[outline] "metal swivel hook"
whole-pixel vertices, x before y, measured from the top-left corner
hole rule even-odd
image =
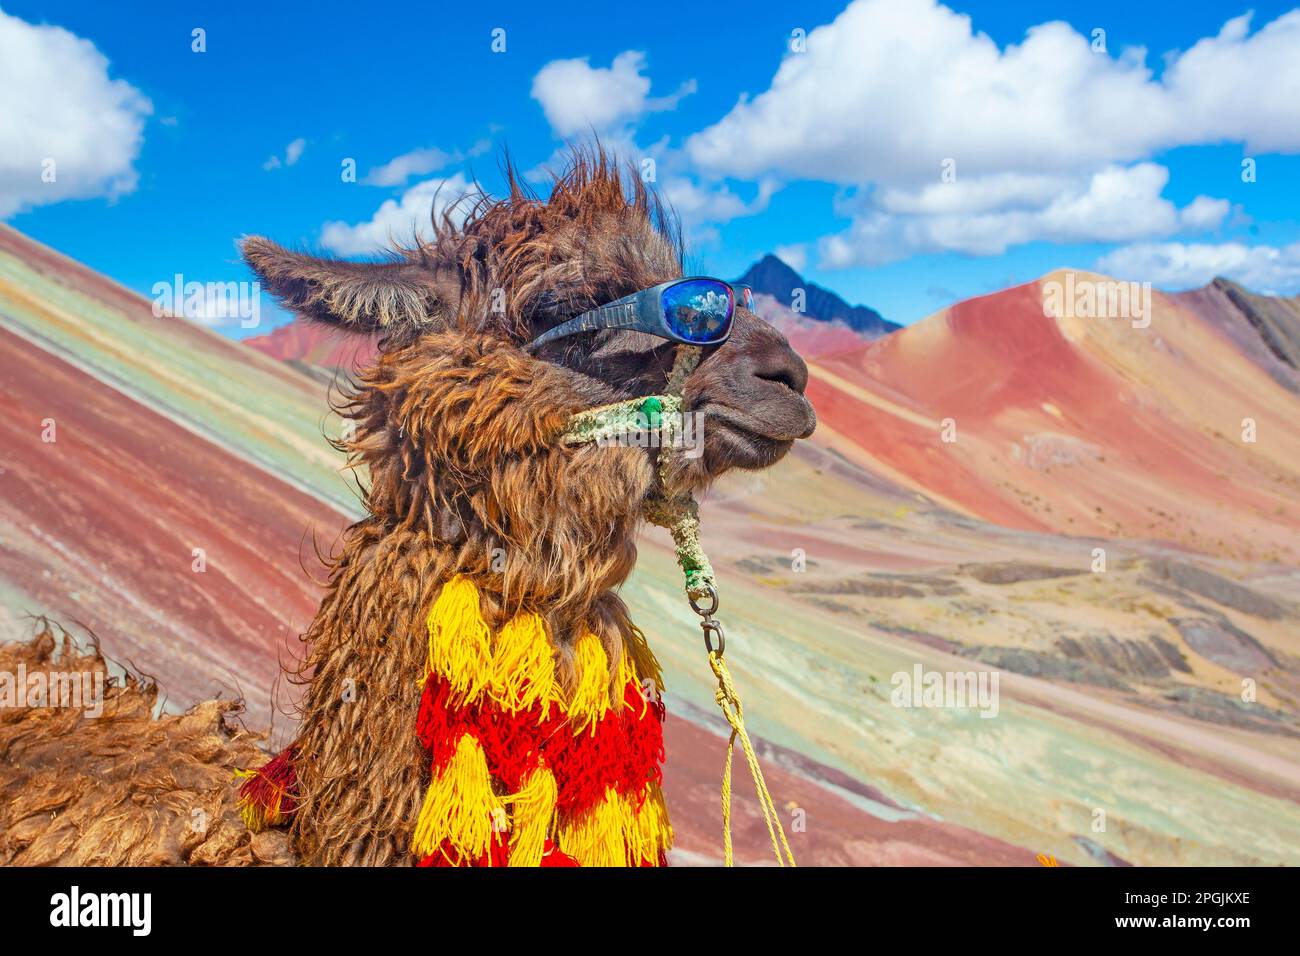
[[[710,601],[707,607],[701,607],[696,595],[688,595],[688,599],[692,608],[701,619],[700,624],[704,634],[704,639],[707,652],[720,658],[725,654],[725,636],[721,622],[713,617],[719,606],[719,599],[716,589],[711,585],[704,585],[704,591]],[[713,645],[716,636],[717,646]]]

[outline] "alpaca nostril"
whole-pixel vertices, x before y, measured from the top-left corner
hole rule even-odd
[[[799,394],[803,394],[807,384],[808,373],[806,363],[792,350],[787,349],[785,354],[768,363],[763,363],[754,369],[753,374],[759,379],[780,384]]]
[[[793,391],[799,391],[796,380],[791,370],[782,369],[773,371],[763,372],[756,373],[756,377],[762,380],[777,383],[785,386]]]

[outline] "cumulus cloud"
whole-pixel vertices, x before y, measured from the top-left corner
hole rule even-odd
[[[1141,163],[1128,167],[1110,166],[1088,177],[1001,176],[964,184],[936,184],[916,190],[889,190],[865,196],[851,213],[853,222],[848,231],[823,239],[818,246],[823,264],[830,268],[878,264],[926,252],[959,252],[974,255],[999,255],[1014,245],[1037,241],[1063,242],[1086,241],[1124,242],[1216,227],[1230,211],[1227,201],[1200,196],[1181,209],[1160,196],[1168,180],[1168,169],[1155,163]]]
[[[1283,247],[1264,245],[1248,245],[1235,242],[1217,243],[1135,243],[1115,250],[1097,260],[1097,270],[1121,279],[1140,279],[1171,290],[1200,287],[1218,276],[1230,277],[1255,291],[1268,294],[1291,295],[1300,291],[1300,242]]]
[[[767,208],[771,197],[780,186],[775,180],[762,180],[753,200],[746,201],[724,184],[699,182],[684,175],[675,175],[664,179],[660,192],[680,221],[685,235],[691,242],[702,245],[716,243],[720,237],[718,226],[734,219],[758,214]]]
[[[1300,149],[1300,31],[1300,8],[1286,13],[1251,35],[1249,29],[1253,14],[1247,13],[1228,21],[1216,37],[1203,39],[1168,65],[1161,83],[1168,94],[1164,105],[1173,119],[1164,118],[1163,125],[1173,128],[1170,145],[1223,141],[1244,143],[1248,151],[1294,152]]]
[[[1067,173],[1141,159],[1164,147],[1230,140],[1269,149],[1300,148],[1300,13],[1286,13],[1251,36],[1248,15],[1229,21],[1216,37],[1204,39],[1182,55],[1173,55],[1159,80],[1145,64],[1146,50],[1130,47],[1117,56],[1092,50],[1090,40],[1062,21],[1030,27],[1023,42],[1002,50],[988,36],[973,31],[970,19],[932,0],[856,0],[837,19],[809,33],[805,53],[787,53],[767,92],[738,103],[721,121],[689,138],[686,151],[704,169],[752,178],[765,172],[848,183],[916,184],[937,178],[942,161],[955,157],[964,175],[984,176],[1001,173]]]
[[[371,169],[363,181],[366,185],[385,186],[401,186],[415,176],[424,176],[470,157],[479,156],[492,147],[488,140],[482,138],[466,151],[448,152],[436,147],[416,149],[399,155],[381,166]]]
[[[685,177],[672,177],[665,180],[662,186],[662,194],[685,225],[691,227],[706,223],[723,223],[739,217],[754,215],[765,210],[778,187],[775,180],[765,180],[760,183],[755,198],[747,202],[725,185],[715,184],[701,184]]]
[[[445,167],[453,161],[451,154],[434,147],[407,152],[370,171],[363,181],[367,184],[381,186],[395,186],[404,184],[414,176],[425,175]]]
[[[1300,10],[1284,14],[1251,34],[1249,14],[1229,20],[1217,34],[1167,58],[1159,78],[1146,64],[1147,50],[1138,47],[1110,53],[1062,21],[1032,26],[1020,43],[1002,47],[973,29],[971,19],[933,0],[855,0],[832,23],[815,29],[806,37],[806,52],[786,54],[767,91],[740,100],[720,121],[686,139],[685,152],[705,175],[756,179],[767,176],[824,180],[851,188],[851,227],[819,244],[830,267],[880,262],[922,251],[957,251],[980,255],[998,254],[1015,244],[1034,241],[1132,241],[1215,228],[1229,211],[1226,201],[1203,195],[1180,209],[1160,197],[1168,172],[1145,159],[1165,148],[1230,141],[1261,150],[1300,150]]]
[[[305,139],[300,137],[293,140],[285,148],[283,159],[277,155],[273,155],[264,163],[262,168],[268,171],[284,167],[291,167],[297,163],[305,150],[307,144]]]
[[[344,256],[367,255],[393,248],[395,243],[410,243],[415,237],[430,238],[431,215],[439,215],[471,191],[471,183],[458,171],[450,177],[430,179],[413,185],[397,199],[386,200],[369,220],[354,224],[336,221],[326,223],[322,228],[321,243],[325,248]],[[463,203],[457,209],[465,208]]]
[[[0,112],[0,219],[32,207],[68,199],[118,196],[133,191],[138,181],[134,164],[142,146],[145,120],[153,112],[151,102],[127,81],[109,78],[109,62],[92,43],[56,26],[31,24],[0,11],[0,88],[5,91],[5,106]]]
[[[695,82],[690,80],[671,96],[650,98],[651,81],[644,73],[645,55],[637,51],[626,51],[616,56],[609,67],[592,67],[588,57],[548,62],[534,77],[531,94],[540,104],[555,134],[563,138],[592,131],[605,132],[635,121],[646,113],[672,109],[681,98],[695,91]]]

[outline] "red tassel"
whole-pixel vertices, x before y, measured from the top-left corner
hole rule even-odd
[[[549,719],[542,720],[543,708],[539,705],[511,714],[494,706],[485,706],[477,716],[476,733],[487,758],[489,769],[510,793],[518,791],[526,779],[541,762],[544,748],[550,738],[565,733],[564,718],[552,707]]]
[[[663,727],[665,708],[661,701],[647,699],[638,685],[629,681],[624,693],[627,761],[621,793],[636,796],[638,809],[644,799],[647,783],[662,783],[662,764],[665,758]]]
[[[557,807],[568,815],[583,813],[604,799],[607,788],[612,787],[621,794],[643,799],[646,783],[661,781],[660,765],[664,755],[662,729],[663,704],[645,700],[638,686],[630,682],[625,689],[625,706],[622,714],[608,713],[589,731],[578,734],[558,733],[545,742],[544,751],[554,770],[559,791]]]
[[[436,852],[425,856],[417,863],[418,867],[508,867],[509,853],[508,841],[504,835],[496,835],[493,839],[489,852],[485,853],[476,860],[467,860],[446,842]]]
[[[560,850],[549,838],[545,843],[542,860],[540,867],[579,867],[578,862],[572,857]]]
[[[245,824],[254,832],[259,832],[266,827],[282,824],[297,808],[297,783],[294,762],[296,755],[295,747],[291,745],[256,771],[251,773],[239,789],[239,804]]]

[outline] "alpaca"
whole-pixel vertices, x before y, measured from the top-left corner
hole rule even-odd
[[[636,563],[635,537],[647,496],[697,493],[727,470],[768,468],[815,428],[815,415],[804,394],[808,370],[780,333],[748,310],[737,308],[728,341],[703,348],[679,388],[684,409],[705,414],[702,455],[670,456],[653,447],[569,445],[559,439],[578,412],[665,391],[674,366],[677,343],[628,329],[584,333],[528,351],[526,343],[572,316],[683,275],[681,245],[672,221],[655,195],[601,152],[577,151],[545,200],[531,194],[508,167],[508,196],[495,202],[483,196],[435,220],[433,235],[374,264],[334,261],[288,251],[262,237],[243,240],[242,255],[269,291],[303,318],[379,339],[378,356],[345,391],[339,410],[352,423],[342,447],[369,474],[364,517],[348,529],[331,563],[326,595],[304,639],[307,653],[293,678],[305,684],[297,738],[242,786],[240,798],[249,829],[263,836],[285,823],[296,860],[313,865],[661,865],[672,841],[658,783],[663,758],[659,666],[617,591]]]

